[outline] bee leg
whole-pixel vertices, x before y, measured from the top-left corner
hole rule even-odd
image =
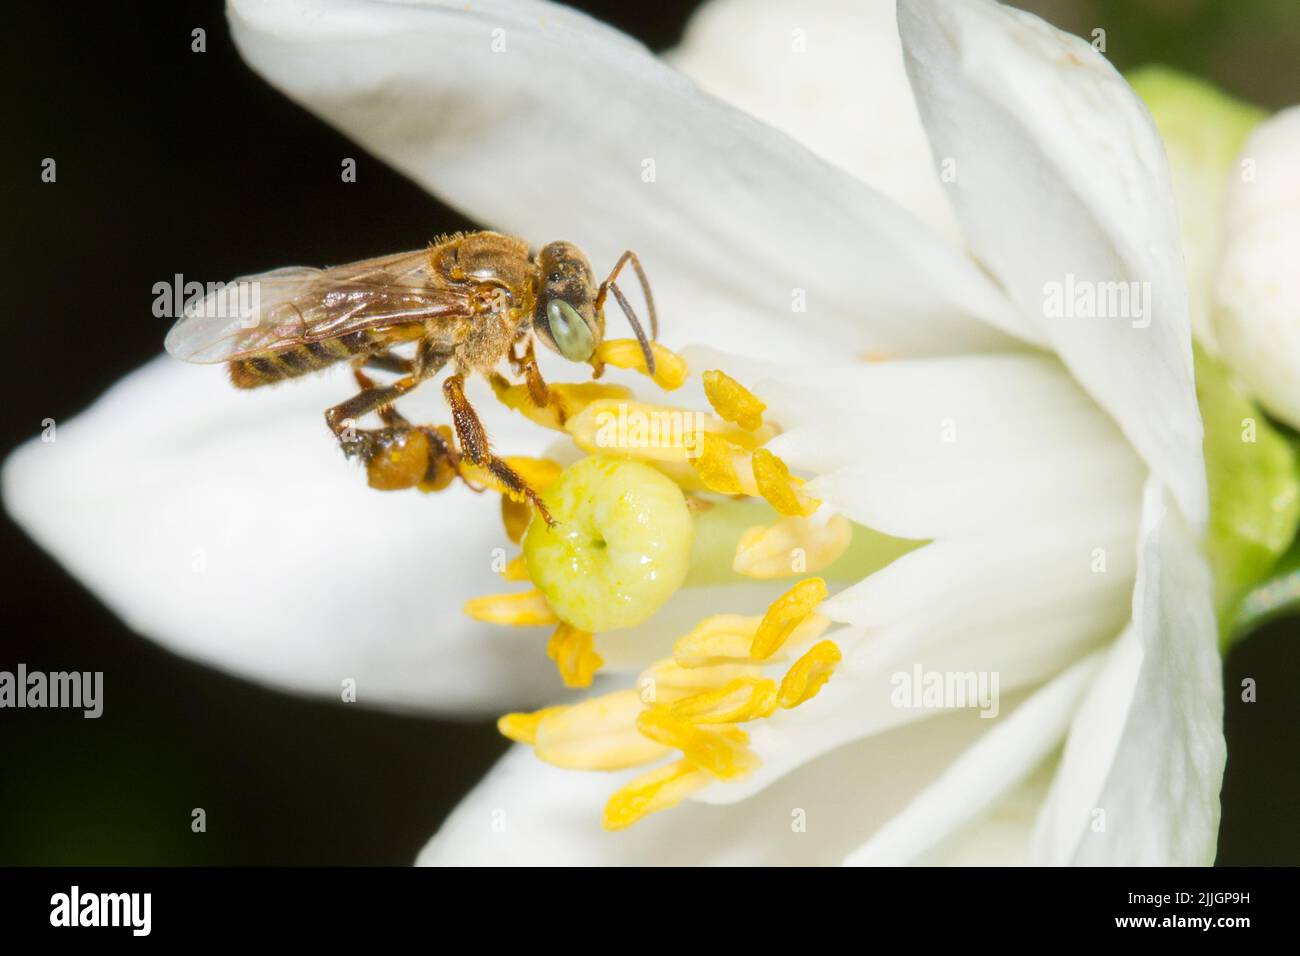
[[[415,387],[419,381],[414,375],[408,375],[388,386],[374,387],[372,383],[351,398],[327,410],[325,416],[328,426],[345,446],[345,451],[356,433],[355,421],[366,414],[392,403]],[[357,370],[358,382],[371,381]]]
[[[525,496],[549,525],[554,525],[554,521],[538,494],[507,464],[491,452],[486,433],[475,411],[464,394],[464,377],[458,374],[450,377],[444,382],[443,391],[451,411],[462,454],[472,463],[487,470],[512,492]]]
[[[399,356],[388,350],[374,355],[368,356],[361,364],[367,367],[400,374],[411,374],[415,368],[414,360]]]
[[[550,403],[550,394],[539,368],[534,351],[534,341],[530,335],[526,342],[525,350],[522,356],[511,355],[511,361],[517,372],[524,376],[530,397],[537,408],[546,408]]]
[[[417,486],[426,491],[440,490],[450,484],[459,472],[460,456],[453,445],[451,428],[446,427],[415,426],[390,404],[372,405],[376,401],[382,401],[386,390],[375,386],[374,382],[359,369],[354,369],[354,375],[362,391],[350,401],[329,411],[341,428],[335,430],[348,457],[359,457],[366,465],[369,486],[381,490],[399,490]],[[376,411],[385,428],[360,430],[346,423],[369,411]]]

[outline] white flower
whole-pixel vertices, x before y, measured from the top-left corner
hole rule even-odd
[[[1226,360],[1268,411],[1293,427],[1300,428],[1300,266],[1300,107],[1292,107],[1257,126],[1243,147],[1236,176],[1230,177],[1222,256],[1215,278],[1214,316],[1218,340]]]
[[[626,38],[562,7],[516,2],[381,3],[355,0],[237,0],[231,24],[243,56],[275,86],[482,223],[539,241],[570,238],[603,263],[632,245],[650,268],[668,342],[696,341],[726,352],[689,351],[693,368],[719,366],[753,388],[787,429],[772,445],[831,507],[886,534],[931,541],[826,603],[845,660],[817,697],[747,728],[763,767],[616,835],[600,831],[600,807],[623,776],[556,770],[518,746],[464,802],[421,856],[423,862],[1004,862],[1208,863],[1213,859],[1224,754],[1220,678],[1208,574],[1196,543],[1208,512],[1183,268],[1164,154],[1146,111],[1091,46],[991,0],[899,0],[902,54],[871,25],[893,20],[889,3],[841,27],[838,4],[795,10],[762,4],[754,54],[741,6],[709,11],[721,49],[702,26],[675,59],[721,89],[728,64],[745,77],[763,65],[810,101],[771,115],[827,158],[711,96]],[[337,377],[254,396],[233,394],[217,374],[160,359],[60,431],[57,446],[27,445],[5,467],[5,497],[14,516],[137,629],[183,652],[285,688],[327,695],[353,677],[361,700],[444,710],[527,705],[556,685],[532,643],[496,636],[459,615],[461,599],[493,587],[487,555],[501,540],[494,513],[457,490],[430,498],[369,493],[331,448],[317,417],[339,394]],[[648,626],[601,638],[615,687],[663,653],[692,615],[752,610],[767,592],[752,587],[685,590]],[[896,706],[894,674],[924,671],[997,673],[1003,693],[997,718]],[[1073,281],[1138,284],[1146,305],[1130,318],[1048,317],[1048,287]],[[880,86],[828,93],[835,62],[879,49]],[[489,421],[497,447],[529,454],[542,437],[507,417]],[[824,98],[861,137],[829,137],[812,117]],[[929,145],[904,101],[903,61]]]

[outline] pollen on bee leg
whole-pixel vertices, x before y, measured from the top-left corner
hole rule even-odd
[[[640,343],[634,339],[610,339],[602,342],[594,357],[597,362],[647,374],[645,359]],[[689,369],[684,359],[661,344],[652,341],[651,345],[656,367],[652,379],[662,390],[671,391],[681,386],[689,376]]]
[[[541,593],[535,589],[517,593],[487,595],[472,598],[465,603],[463,610],[469,617],[483,622],[521,627],[553,624],[559,621]]]
[[[637,728],[647,737],[656,742],[681,751],[687,761],[718,779],[733,780],[746,776],[760,765],[759,757],[748,747],[748,736],[738,728],[731,726],[716,728],[698,726],[664,705],[654,705],[638,713]]]
[[[546,708],[531,714],[509,714],[498,721],[498,730],[510,739],[532,745],[539,758],[553,765],[569,769],[610,771],[638,766],[660,759],[669,752],[669,748],[648,738],[639,732],[636,721],[643,705],[636,691],[631,688],[585,700],[575,705]]]
[[[747,431],[757,431],[762,425],[762,416],[767,406],[751,392],[721,370],[706,370],[701,377],[707,399],[719,416]]]
[[[771,657],[791,636],[795,629],[813,614],[815,607],[827,598],[828,591],[825,581],[820,578],[808,578],[798,583],[770,605],[757,630],[750,649],[750,656],[756,660],[764,660]]]
[[[686,760],[680,760],[655,769],[638,777],[614,793],[605,806],[602,823],[606,830],[619,830],[629,826],[650,814],[674,807],[692,793],[708,785],[711,779],[708,774],[695,768]]]
[[[836,514],[823,525],[799,516],[784,517],[771,526],[756,526],[748,529],[738,542],[732,568],[738,573],[755,579],[766,580],[818,572],[835,562],[847,549],[852,539],[852,524],[844,516]]]
[[[781,708],[791,709],[798,706],[815,696],[830,677],[843,658],[837,644],[825,639],[809,649],[787,672],[777,693],[777,702]]]
[[[791,476],[788,466],[778,457],[763,447],[752,452],[751,462],[754,478],[759,494],[779,513],[785,516],[808,516],[817,510],[822,502],[808,496],[799,490],[803,480]]]
[[[593,649],[593,635],[562,621],[548,640],[547,656],[556,663],[558,671],[566,686],[574,688],[588,687],[604,661]]]

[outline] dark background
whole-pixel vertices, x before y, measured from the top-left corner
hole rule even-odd
[[[242,65],[229,42],[219,3],[151,3],[22,4],[25,25],[8,10],[2,43],[5,69],[3,312],[1,455],[39,432],[42,418],[67,419],[160,349],[165,322],[151,317],[152,285],[173,275],[234,276],[292,261],[333,263],[421,245],[436,233],[472,225],[272,91]],[[103,670],[114,700],[93,723],[74,711],[0,711],[0,864],[407,864],[458,800],[506,747],[492,725],[399,717],[282,696],[186,662],[133,635],[6,519],[0,519],[4,564],[0,669]],[[1200,74],[1237,94],[1274,108],[1300,101],[1300,11],[1293,0],[1057,0],[1022,3],[1075,33],[1106,27],[1109,57],[1122,69],[1160,60]],[[1300,627],[1275,624],[1231,653],[1225,668],[1228,752],[1219,858],[1220,864],[1300,864]],[[577,4],[660,50],[676,43],[693,2],[585,2]],[[358,183],[342,185],[337,164],[341,155],[360,156]],[[1238,688],[1245,675],[1259,680],[1259,702],[1242,705]],[[189,812],[198,805],[208,810],[209,832],[191,834]],[[58,185],[40,183],[40,161],[57,159]],[[189,52],[194,27],[207,29],[207,53]]]

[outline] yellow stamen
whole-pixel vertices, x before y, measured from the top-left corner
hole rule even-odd
[[[788,467],[781,459],[764,448],[759,448],[752,453],[752,469],[759,493],[779,513],[786,516],[807,516],[816,511],[821,502],[802,493],[798,488],[803,484],[802,480],[791,476]]]
[[[547,644],[547,656],[555,662],[566,687],[589,687],[595,674],[603,664],[603,659],[593,651],[593,635],[561,621]]]
[[[621,385],[597,382],[562,383],[548,384],[549,401],[547,405],[540,407],[535,404],[526,384],[512,384],[500,374],[493,374],[489,379],[497,399],[509,408],[519,412],[532,421],[547,428],[563,431],[565,423],[570,417],[579,414],[590,402],[601,399],[626,399],[632,396],[631,390]]]
[[[720,417],[737,425],[747,431],[755,431],[762,426],[762,414],[767,406],[742,385],[720,370],[707,370],[701,376],[707,399]]]
[[[529,487],[540,493],[545,491],[559,476],[563,469],[559,464],[550,460],[520,456],[511,456],[501,459],[523,478]],[[521,503],[527,503],[527,497],[506,487],[494,474],[487,469],[462,460],[461,473],[463,477]]]
[[[595,356],[597,362],[611,365],[619,368],[635,370],[647,374],[645,358],[639,342],[634,339],[612,339],[603,341]],[[666,391],[675,390],[684,383],[689,373],[686,362],[680,356],[656,342],[651,344],[656,368],[653,380],[658,386]]]
[[[738,543],[733,568],[737,573],[756,579],[767,580],[820,571],[834,563],[847,549],[852,539],[852,524],[843,515],[834,515],[823,525],[802,517],[784,517],[771,526],[755,526],[746,531]]]
[[[606,804],[602,823],[606,830],[619,830],[631,825],[647,815],[676,806],[683,798],[709,784],[710,777],[692,766],[689,761],[681,760],[658,768],[640,776],[614,793]]]
[[[757,755],[748,748],[748,736],[737,728],[729,726],[720,729],[702,728],[675,714],[666,706],[656,705],[640,712],[637,718],[637,727],[647,737],[661,744],[681,751],[687,761],[719,779],[740,779],[761,765]]]
[[[783,679],[776,700],[782,708],[794,708],[815,696],[830,677],[842,659],[841,652],[834,642],[827,640],[818,643],[805,654],[792,666]]]
[[[773,680],[756,677],[741,677],[716,690],[706,692],[682,699],[672,705],[673,714],[697,724],[741,723],[769,716],[777,707],[777,686]]]
[[[462,611],[473,619],[485,622],[520,627],[545,625],[557,623],[558,619],[539,591],[532,590],[523,592],[480,596],[467,601]]]
[[[716,615],[704,619],[690,632],[675,643],[673,649],[673,661],[683,669],[718,668],[725,665],[753,664],[758,658],[752,657],[752,650],[763,616]],[[764,660],[777,661],[793,660],[796,653],[820,636],[830,626],[830,621],[822,615],[811,613],[798,622],[777,648]]]
[[[525,712],[508,713],[497,720],[497,728],[502,735],[513,741],[531,745],[535,743],[538,727],[547,716],[567,710],[567,707],[551,707],[529,713]]]
[[[682,699],[720,688],[741,677],[760,676],[760,669],[754,664],[727,663],[710,666],[684,667],[672,659],[665,659],[655,663],[642,674],[637,682],[642,703],[649,704],[659,703],[670,705]]]
[[[532,729],[532,744],[539,759],[563,768],[607,771],[639,766],[660,759],[670,751],[667,746],[652,740],[639,732],[636,719],[643,707],[637,691],[630,688],[589,699],[568,707],[553,707],[541,711]]]
[[[771,604],[763,617],[750,649],[750,656],[756,660],[764,660],[770,657],[785,643],[797,626],[812,614],[814,608],[828,597],[827,586],[822,578],[809,578],[797,584]]]
[[[503,495],[501,504],[502,520],[506,533],[510,541],[515,544],[520,543],[531,519],[532,511],[531,504],[515,501],[509,497]]]
[[[697,473],[707,490],[722,494],[737,495],[742,494],[755,495],[759,492],[751,474],[745,474],[749,469],[747,457],[741,448],[722,436],[705,432],[701,453],[693,462]]]
[[[523,554],[519,554],[508,563],[501,572],[502,578],[507,581],[517,582],[529,580],[526,562]]]

